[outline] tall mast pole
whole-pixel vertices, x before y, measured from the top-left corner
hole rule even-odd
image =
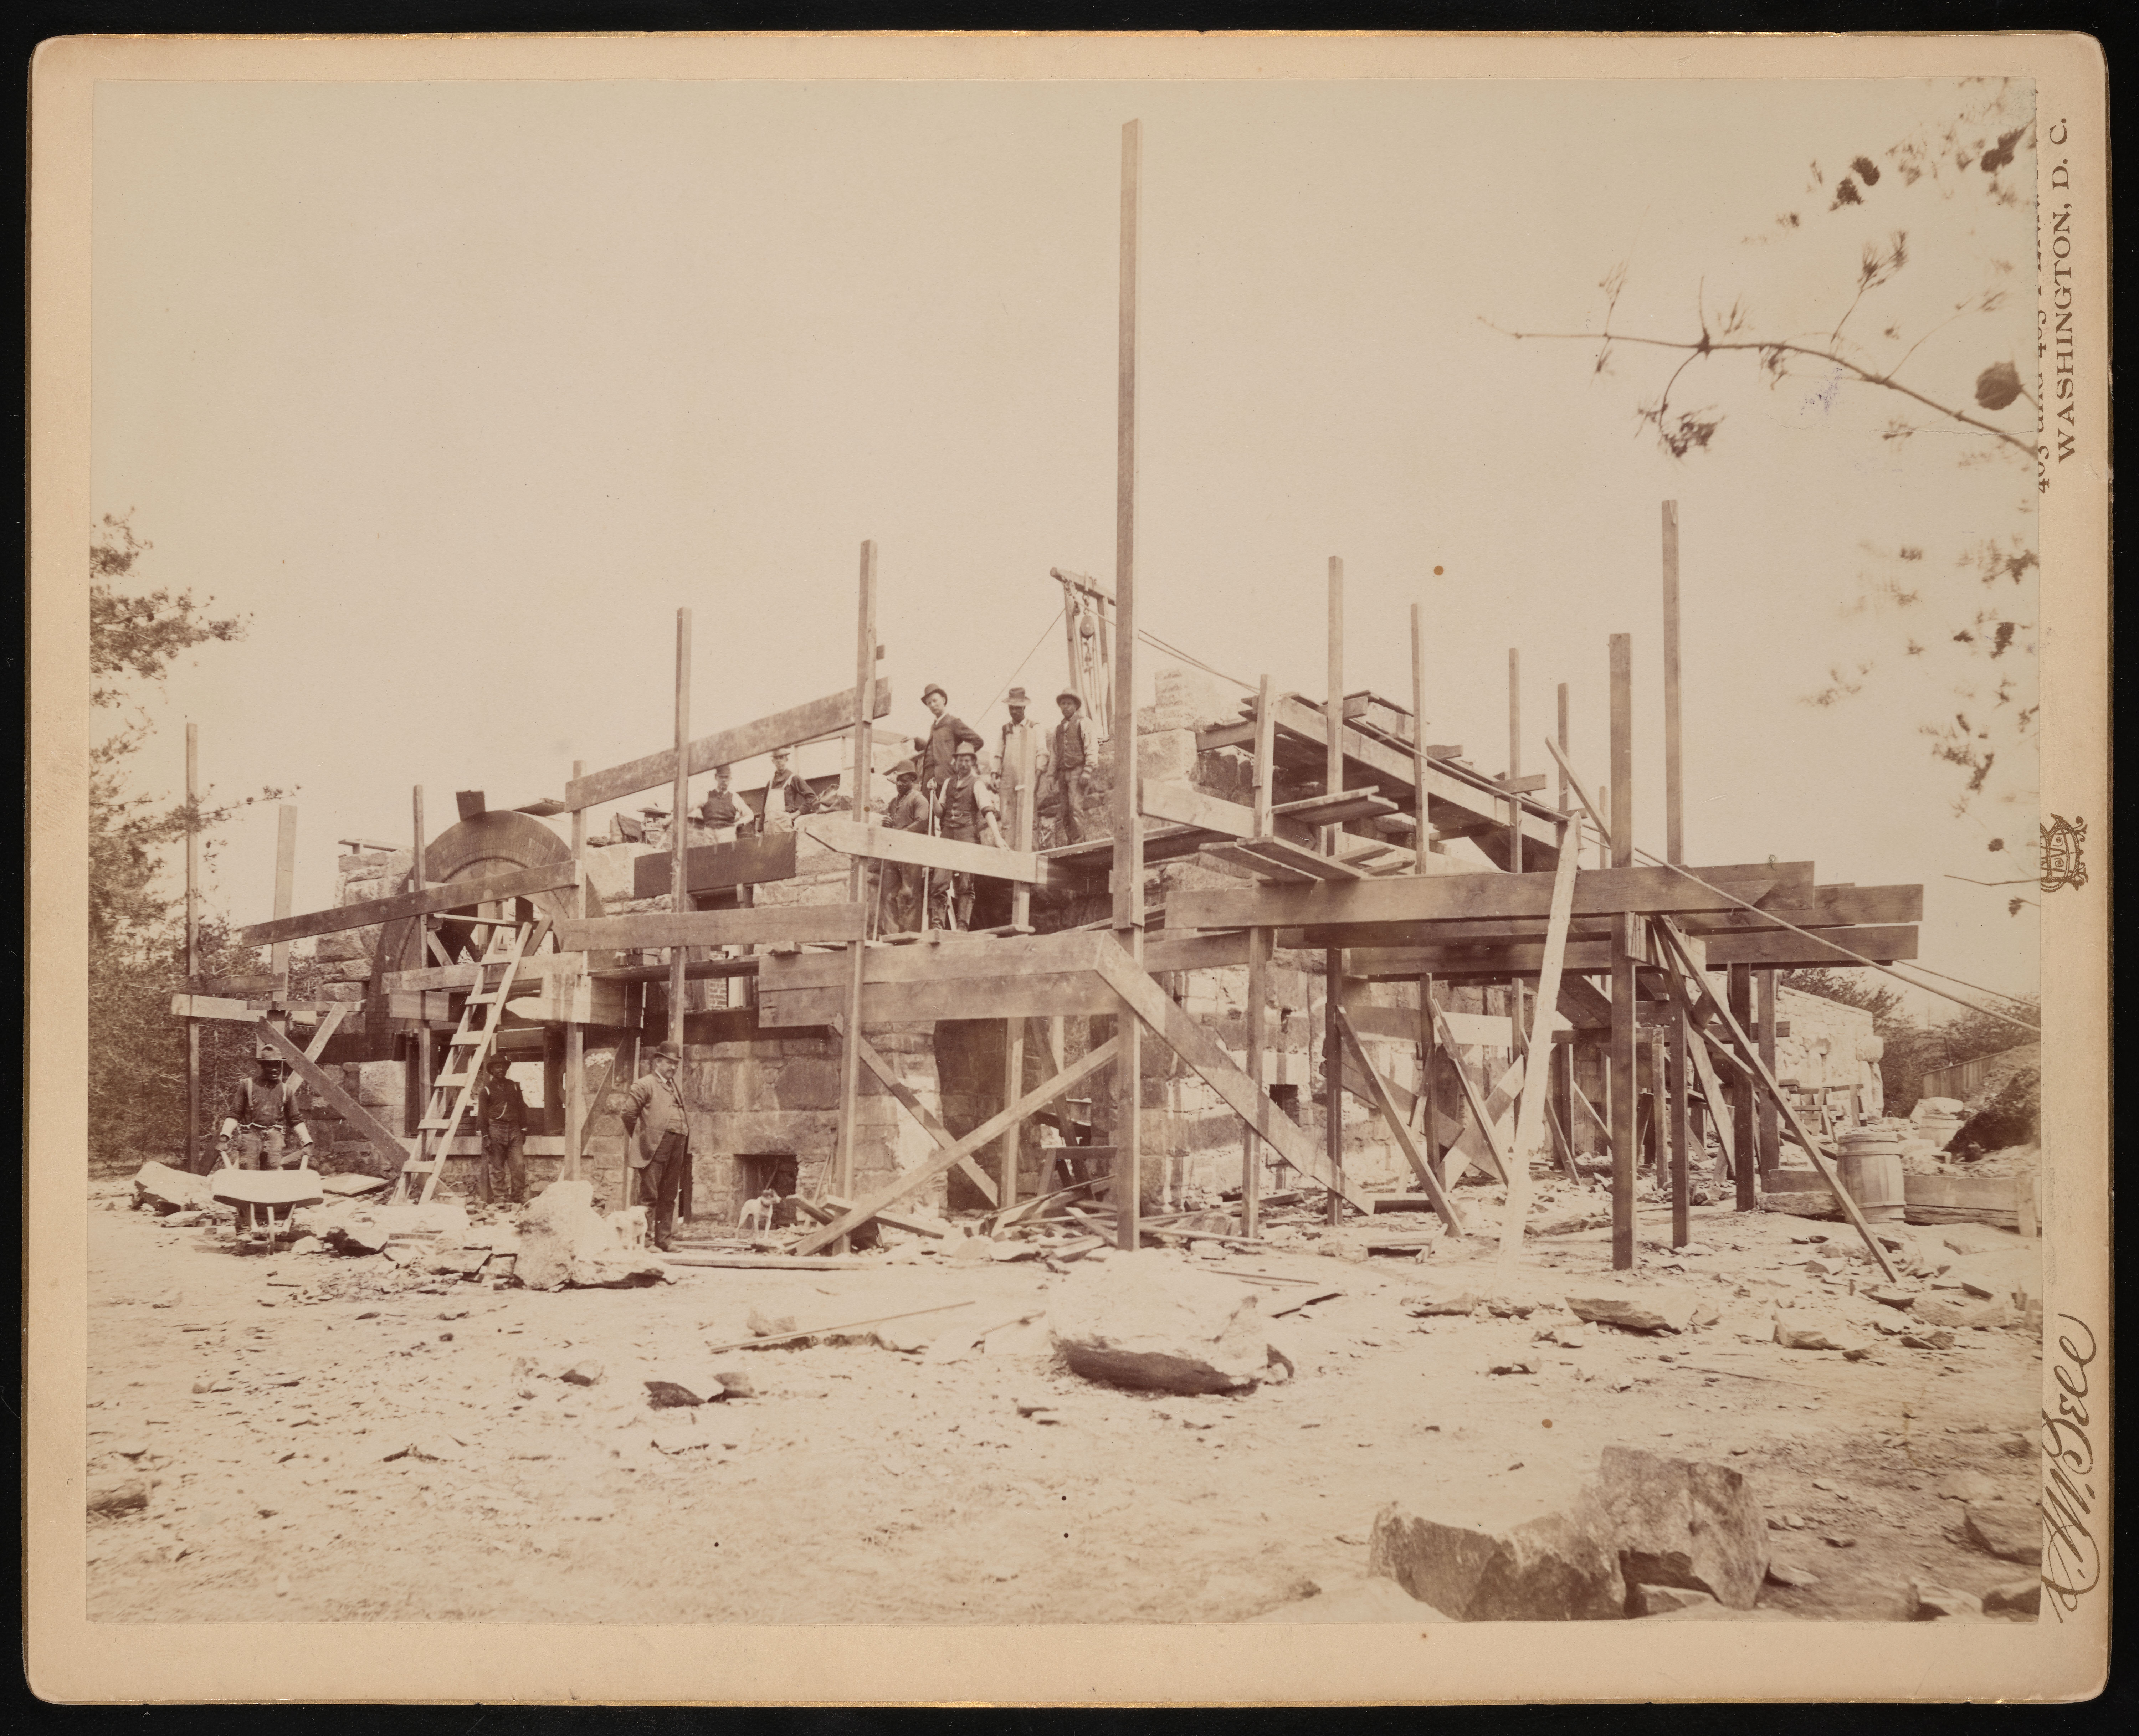
[[[1139,970],[1143,967],[1143,855],[1134,712],[1135,620],[1134,539],[1136,360],[1140,123],[1132,119],[1123,128],[1120,188],[1120,263],[1118,340],[1117,501],[1114,599],[1115,648],[1111,693],[1114,775],[1112,804],[1114,932]],[[1123,1043],[1115,1064],[1117,1155],[1114,1190],[1120,1248],[1133,1251],[1139,1246],[1141,1177],[1141,1033],[1126,1005],[1118,1016]]]

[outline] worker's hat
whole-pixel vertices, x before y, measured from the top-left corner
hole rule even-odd
[[[1083,701],[1083,697],[1073,689],[1065,688],[1056,697],[1058,702],[1066,699],[1075,702],[1081,707]]]
[[[916,760],[909,757],[899,761],[892,767],[889,774],[895,780],[916,778],[920,775]]]
[[[1021,686],[1013,686],[1006,697],[1007,705],[1024,707],[1030,703],[1025,690]]]
[[[487,1070],[495,1071],[509,1068],[512,1064],[509,1058],[503,1054],[493,1052],[485,1064]]]
[[[947,692],[938,684],[930,683],[923,687],[920,697],[924,702],[932,693],[941,696],[947,701]]]
[[[976,751],[970,742],[961,741],[954,748],[952,759],[972,759],[976,757]]]
[[[652,1054],[652,1059],[668,1059],[679,1061],[683,1059],[681,1048],[673,1041],[664,1041],[655,1048]]]
[[[256,1053],[256,1060],[263,1065],[281,1068],[285,1066],[284,1058],[277,1051],[268,1049],[262,1049]]]

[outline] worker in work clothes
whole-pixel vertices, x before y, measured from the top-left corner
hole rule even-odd
[[[1038,767],[1041,759],[1039,727],[1025,716],[1030,700],[1022,687],[1012,687],[1005,698],[1010,718],[1000,731],[996,772],[997,786],[1003,800],[1003,829],[1006,841],[1014,848],[1029,848]]]
[[[495,1053],[489,1059],[477,1093],[475,1108],[482,1148],[478,1196],[485,1205],[502,1201],[521,1205],[526,1202],[525,1144],[527,1108],[521,1086],[509,1077],[509,1059]]]
[[[947,694],[942,687],[932,683],[923,688],[923,697],[935,720],[928,736],[915,738],[915,746],[921,757],[923,791],[936,806],[938,793],[953,774],[955,756],[960,745],[967,743],[976,754],[985,745],[984,738],[970,726],[947,712]]]
[[[299,1153],[311,1143],[311,1136],[303,1118],[297,1083],[284,1078],[284,1063],[272,1052],[257,1057],[257,1078],[239,1082],[229,1110],[220,1127],[225,1142],[235,1141],[239,1167],[275,1169],[289,1166]]]
[[[1084,712],[1082,698],[1073,690],[1065,689],[1057,697],[1062,720],[1054,731],[1049,764],[1050,785],[1047,804],[1055,823],[1055,843],[1059,845],[1083,842],[1088,836],[1093,773],[1097,760],[1096,728]]]
[[[771,775],[767,783],[760,829],[766,834],[792,830],[795,818],[814,811],[817,804],[815,793],[791,767],[791,750],[784,748],[773,751]]]
[[[880,863],[884,927],[890,932],[910,932],[920,928],[923,868],[913,863]],[[885,811],[884,824],[887,829],[925,834],[930,827],[930,804],[918,789],[919,766],[910,758],[892,769],[897,793]]]
[[[697,816],[699,825],[712,829],[714,842],[728,842],[737,835],[737,828],[747,828],[754,822],[750,809],[737,797],[731,787],[732,767],[724,765],[715,768],[715,786],[703,798]]]
[[[688,1117],[679,1082],[682,1053],[676,1043],[666,1041],[655,1048],[648,1070],[629,1088],[624,1119],[629,1136],[629,1162],[638,1178],[638,1200],[649,1208],[649,1231],[656,1248],[666,1253],[671,1247],[678,1200],[690,1160]]]
[[[1000,806],[994,792],[977,768],[975,746],[962,743],[954,755],[952,773],[942,789],[937,809],[939,835],[946,839],[975,844],[990,841],[1001,848],[1002,841],[996,822]],[[946,926],[963,931],[970,928],[975,895],[974,876],[969,873],[956,873],[949,877],[946,902],[952,904],[953,920]]]

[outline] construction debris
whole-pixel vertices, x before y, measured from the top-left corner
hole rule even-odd
[[[1158,1254],[1140,1253],[1110,1264],[1103,1273],[1079,1271],[1065,1280],[1049,1311],[1055,1341],[1072,1371],[1087,1378],[1135,1388],[1183,1393],[1223,1392],[1252,1389],[1264,1377],[1270,1362],[1269,1345],[1256,1291],[1208,1274],[1187,1269]]]

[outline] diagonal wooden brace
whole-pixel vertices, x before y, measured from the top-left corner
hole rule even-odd
[[[1347,1010],[1339,1005],[1336,1013],[1339,1027],[1348,1044],[1367,1088],[1367,1095],[1382,1117],[1451,1235],[1464,1234],[1462,1220],[1437,1176],[1412,1139],[1409,1127],[1379,1074],[1368,1059]]]
[[[1090,1052],[967,1134],[829,1224],[810,1232],[791,1251],[797,1255],[814,1254],[884,1209],[910,1196],[954,1166],[959,1159],[982,1147],[1082,1079],[1115,1059],[1123,1042],[1118,1036]]]
[[[1676,962],[1677,969],[1668,973],[1676,986],[1681,973],[1696,985],[1701,1005],[1715,1011],[1741,1056],[1751,1061],[1756,1085],[1766,1093],[1811,1159],[1887,1279],[1893,1283],[1898,1278],[1890,1258],[1830,1161],[1790,1105],[1758,1051],[1729,1009],[1711,990],[1704,976],[1695,971],[1685,938],[1672,922],[1659,917],[1651,926]]]
[[[1167,1044],[1239,1116],[1287,1162],[1319,1186],[1339,1191],[1344,1201],[1365,1215],[1373,1211],[1372,1199],[1351,1185],[1332,1177],[1326,1158],[1304,1132],[1257,1088],[1215,1037],[1197,1024],[1119,946],[1111,941],[1099,950],[1098,971],[1142,1024]],[[1329,1114],[1341,1112],[1341,1078],[1331,1081]]]
[[[941,1151],[957,1144],[956,1137],[899,1078],[878,1050],[864,1038],[856,1038],[859,1058],[891,1095],[908,1111]],[[991,1205],[1000,1202],[996,1184],[969,1155],[961,1156],[956,1165],[982,1192]],[[845,1020],[835,1018],[830,1027],[844,1040]]]
[[[257,1037],[267,1044],[333,1108],[378,1150],[398,1166],[406,1162],[410,1153],[401,1138],[345,1090],[333,1078],[263,1017],[256,1028]]]

